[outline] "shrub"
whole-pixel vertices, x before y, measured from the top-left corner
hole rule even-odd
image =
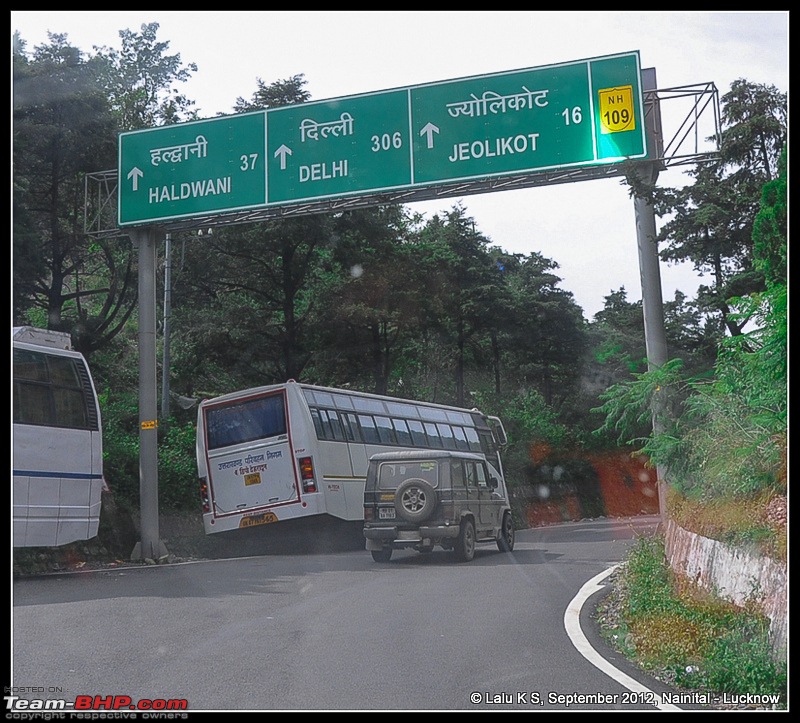
[[[741,695],[755,692],[780,696],[785,704],[787,689],[787,664],[775,660],[769,640],[769,621],[753,607],[741,608],[697,588],[688,579],[672,574],[665,557],[663,539],[659,537],[642,537],[630,551],[615,592],[621,619],[616,621],[613,630],[627,632],[617,647],[655,674],[683,687],[717,693],[727,692]],[[606,632],[605,637],[613,643],[615,639]]]
[[[140,495],[140,452],[138,414],[138,401],[133,393],[112,397],[108,394],[102,401],[104,456],[104,474],[117,505],[131,511],[138,511]],[[195,426],[193,422],[168,419],[158,425],[158,482],[160,507],[166,509],[199,510],[199,498],[196,481],[197,477],[195,453]]]

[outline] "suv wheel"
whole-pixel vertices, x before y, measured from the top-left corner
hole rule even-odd
[[[469,519],[464,519],[461,523],[459,534],[455,546],[455,551],[459,560],[466,562],[470,561],[474,558],[476,542],[475,530],[473,522]]]
[[[393,552],[392,548],[383,548],[378,550],[372,550],[371,552],[373,560],[377,562],[385,563],[390,561]]]
[[[512,516],[510,512],[506,512],[504,515],[501,529],[497,541],[498,549],[502,552],[510,552],[513,550],[515,538],[515,534]]]
[[[431,516],[436,505],[436,493],[433,487],[426,481],[420,478],[410,478],[401,483],[398,487],[395,494],[395,508],[399,516],[410,523],[416,524],[425,520]]]

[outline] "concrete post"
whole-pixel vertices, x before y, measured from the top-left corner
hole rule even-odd
[[[131,230],[131,237],[138,248],[139,265],[138,274],[139,308],[139,393],[140,457],[140,538],[131,555],[131,559],[159,561],[168,554],[159,536],[158,479],[157,454],[157,413],[156,362],[155,231],[151,228]]]

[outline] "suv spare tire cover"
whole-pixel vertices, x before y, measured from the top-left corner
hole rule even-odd
[[[432,515],[436,505],[436,492],[432,485],[422,478],[410,478],[401,483],[396,490],[394,504],[397,514],[406,521],[412,523],[419,523],[427,519]]]

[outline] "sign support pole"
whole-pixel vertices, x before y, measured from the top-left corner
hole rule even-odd
[[[649,371],[662,367],[668,359],[664,319],[663,302],[654,207],[650,199],[636,194],[634,198],[634,205],[640,273],[646,350]],[[637,163],[635,173],[639,182],[649,188],[655,186],[660,167],[656,161]],[[661,465],[656,465],[659,508],[662,524],[666,522],[666,498],[667,470]],[[664,431],[663,416],[665,402],[662,391],[652,399],[652,421],[654,435]],[[660,129],[649,124],[647,130],[649,144],[655,155],[660,156],[661,143],[659,133]],[[643,88],[647,90],[656,88],[655,69],[647,69],[643,74]],[[657,106],[651,114],[651,119],[660,118]]]
[[[131,237],[138,250],[139,261],[138,278],[139,312],[139,392],[140,486],[140,538],[131,555],[131,560],[146,560],[158,562],[169,554],[159,537],[157,445],[156,340],[155,228],[151,227],[131,230]]]
[[[162,388],[161,409],[161,418],[167,420],[170,414],[170,364],[171,308],[171,234],[166,232],[165,239],[164,295],[163,334]]]

